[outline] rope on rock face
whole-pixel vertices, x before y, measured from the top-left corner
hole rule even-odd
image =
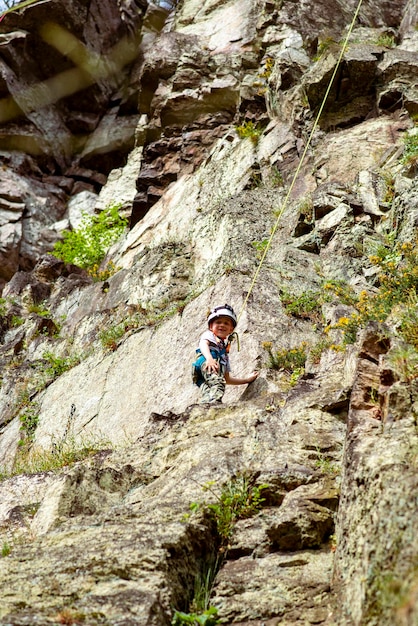
[[[280,209],[276,220],[267,243],[265,247],[261,258],[243,303],[237,319],[239,321],[251,294],[271,244],[280,222],[281,218],[289,200],[292,191],[311,143],[313,136],[318,124],[334,81],[338,70],[348,45],[348,41],[350,37],[359,13],[363,0],[359,0],[358,4],[348,31],[335,67],[317,115],[303,152],[282,205]]]
[[[41,0],[26,0],[23,2],[21,2],[1,12],[0,19],[0,21],[8,14],[10,13],[26,7],[37,2],[43,1]]]

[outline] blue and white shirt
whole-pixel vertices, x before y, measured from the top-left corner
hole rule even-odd
[[[226,348],[227,343],[222,340],[222,339],[217,337],[211,330],[207,330],[201,335],[199,343],[199,347],[201,350],[201,341],[208,341],[210,349],[218,353],[217,359],[224,368],[225,372],[230,372],[231,368],[230,367],[229,357],[227,353],[221,355],[220,351]]]

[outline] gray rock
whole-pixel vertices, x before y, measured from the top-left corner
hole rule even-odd
[[[337,626],[407,626],[416,622],[416,380],[404,380],[390,350],[402,347],[391,324],[368,327],[354,345],[341,349],[341,331],[323,328],[356,311],[349,301],[322,293],[324,280],[343,281],[357,293],[378,289],[378,271],[369,261],[370,250],[394,231],[399,242],[416,241],[416,166],[401,164],[404,134],[413,128],[412,114],[416,112],[416,3],[368,2],[361,15],[297,178],[293,180],[340,50],[340,44],[355,9],[354,3],[303,2],[185,0],[167,17],[168,8],[139,1],[107,3],[50,0],[8,13],[0,23],[1,82],[0,282],[4,292],[0,308],[0,468],[7,475],[30,452],[46,461],[66,450],[100,450],[93,456],[56,470],[5,479],[0,483],[0,624],[68,623],[170,625],[174,609],[190,611],[197,579],[215,575],[210,600],[224,623],[246,626],[327,624]],[[221,406],[202,406],[190,376],[190,364],[210,306],[229,301],[239,314],[240,351],[236,341],[231,352],[232,372],[241,376],[259,368],[261,376],[249,386],[229,387]],[[84,271],[47,256],[64,228],[77,223],[86,199],[89,213],[121,201],[123,214],[131,216],[131,231],[109,251],[103,265],[114,262],[115,274],[95,283]],[[263,486],[261,508],[236,520],[227,539],[220,536],[212,510],[243,475],[251,486]],[[268,351],[298,349],[304,341],[310,354],[299,376],[268,367]],[[314,312],[287,312],[285,292],[296,300],[307,294],[318,301]],[[37,31],[47,18],[67,29],[56,38],[52,27]],[[73,367],[59,375],[47,367],[50,360]],[[21,428],[29,418],[36,424],[30,441]],[[68,77],[75,77],[83,89],[74,94]],[[22,117],[12,119],[18,103]],[[48,87],[57,87],[53,101]]]

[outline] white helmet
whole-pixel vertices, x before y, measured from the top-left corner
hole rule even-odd
[[[222,316],[225,316],[231,319],[231,320],[235,329],[237,322],[237,318],[235,313],[233,309],[230,305],[226,304],[225,305],[216,307],[211,310],[207,320],[209,325],[212,321]]]

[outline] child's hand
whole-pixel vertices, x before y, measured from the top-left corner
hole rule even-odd
[[[255,371],[248,377],[248,381],[249,383],[254,381],[259,375],[259,372]]]
[[[211,358],[207,358],[206,362],[202,365],[208,372],[212,372],[217,373],[219,369],[219,363],[212,356]]]

